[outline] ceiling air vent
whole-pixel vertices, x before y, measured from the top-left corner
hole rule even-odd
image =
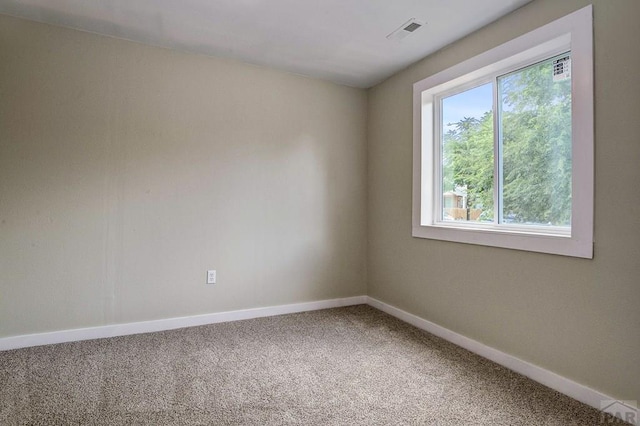
[[[403,28],[405,31],[412,32],[421,27],[422,25],[415,22],[412,23]]]
[[[392,40],[401,40],[403,39],[417,30],[426,24],[418,21],[414,18],[413,18],[406,22],[390,34],[386,36],[387,39]]]

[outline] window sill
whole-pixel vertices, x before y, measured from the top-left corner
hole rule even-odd
[[[584,258],[593,258],[593,245],[591,241],[582,241],[568,233],[542,232],[533,232],[515,226],[510,229],[499,228],[488,226],[460,226],[456,224],[437,223],[429,226],[417,225],[413,227],[412,236],[415,237],[454,242],[511,249]]]

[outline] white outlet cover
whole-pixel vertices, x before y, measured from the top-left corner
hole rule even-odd
[[[208,270],[207,273],[207,284],[215,284],[216,282],[216,270]]]

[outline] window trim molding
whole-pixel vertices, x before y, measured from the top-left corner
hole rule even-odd
[[[412,236],[433,239],[587,258],[593,258],[594,167],[593,28],[593,11],[590,5],[550,23],[424,79],[413,85],[413,183]],[[432,208],[424,208],[424,199],[433,199],[434,173],[422,173],[423,164],[431,170],[434,163],[434,149],[423,149],[423,135],[429,135],[433,139],[433,123],[428,121],[423,129],[423,114],[433,114],[433,105],[423,107],[423,92],[438,87],[440,92],[456,85],[455,80],[461,78],[477,79],[495,70],[504,68],[506,62],[512,63],[522,57],[531,58],[537,49],[543,54],[564,43],[569,43],[572,56],[572,214],[571,234],[567,235],[551,232],[531,232],[533,228],[501,225],[493,227],[452,224],[435,221]]]

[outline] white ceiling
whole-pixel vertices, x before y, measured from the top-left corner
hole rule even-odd
[[[532,0],[0,0],[0,13],[155,45],[234,59],[328,80],[345,85],[365,88],[377,84],[397,71],[506,14]],[[412,18],[428,23],[401,41],[388,40],[386,36]]]

